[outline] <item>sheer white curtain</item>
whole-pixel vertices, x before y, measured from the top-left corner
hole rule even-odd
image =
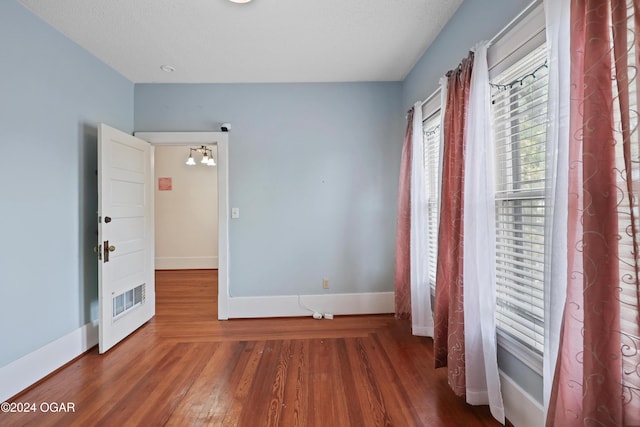
[[[472,73],[467,116],[464,191],[464,261],[463,265],[464,283],[464,326],[466,367],[466,399],[469,404],[489,404],[492,416],[504,424],[504,410],[498,372],[496,342],[495,255],[496,239],[495,218],[494,155],[489,77],[487,59],[488,42],[480,42],[473,49],[475,53]]]
[[[444,119],[447,106],[448,88],[448,80],[446,76],[442,76],[439,81],[441,103],[440,110],[440,144],[438,170],[438,194],[437,201],[442,201],[441,187],[442,179],[443,159],[444,151],[443,149],[445,137],[444,128]],[[437,210],[438,214],[436,224],[439,225],[440,221],[440,209],[439,206]]]
[[[545,221],[552,226],[546,226],[545,271],[545,316],[543,378],[543,399],[546,417],[559,347],[560,329],[566,297],[567,281],[567,220],[568,198],[568,155],[569,125],[570,59],[570,2],[554,0],[545,0],[544,5],[545,11],[549,74],[549,90],[547,110],[548,119],[546,152],[547,156],[546,197],[545,204],[547,211]]]
[[[431,305],[431,299],[429,279],[428,252],[428,230],[426,180],[424,162],[424,146],[422,122],[422,104],[418,101],[414,106],[414,111],[412,135],[411,186],[411,224],[410,233],[411,307],[412,333],[416,335],[433,337],[434,326]]]

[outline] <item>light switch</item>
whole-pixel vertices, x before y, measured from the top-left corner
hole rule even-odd
[[[235,207],[233,209],[232,207],[231,215],[232,219],[236,219],[240,218],[240,212],[239,208]]]

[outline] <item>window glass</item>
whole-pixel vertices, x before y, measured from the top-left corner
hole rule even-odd
[[[546,49],[543,44],[492,80],[492,108],[496,155],[496,262],[497,324],[500,329],[540,354],[544,347],[544,302],[545,192],[545,157],[548,86],[547,82]]]
[[[438,229],[439,197],[439,169],[440,147],[440,111],[437,111],[423,121],[424,163],[426,180],[427,202],[427,212],[429,229],[428,244],[428,252],[429,280],[432,287],[435,288],[437,257]]]

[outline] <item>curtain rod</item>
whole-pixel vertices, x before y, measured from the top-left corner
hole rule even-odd
[[[488,45],[491,45],[508,31],[527,14],[543,0],[534,0],[528,5],[515,17],[495,35],[490,40]],[[431,100],[435,96],[439,93],[440,89],[441,88],[437,88],[434,92],[427,97],[421,104],[422,107]]]

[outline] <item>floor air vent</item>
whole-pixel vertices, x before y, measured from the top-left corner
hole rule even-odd
[[[144,283],[113,298],[113,321],[121,317],[131,310],[145,302],[145,285]]]

